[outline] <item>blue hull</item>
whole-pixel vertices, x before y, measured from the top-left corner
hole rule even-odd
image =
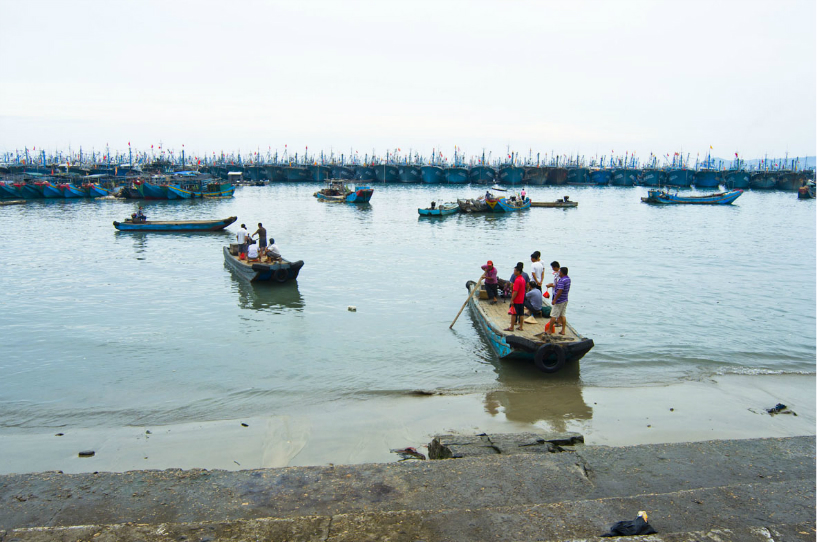
[[[567,168],[567,178],[566,183],[569,185],[590,185],[589,170],[585,168]]]
[[[720,173],[721,172],[708,170],[696,171],[694,175],[694,184],[696,188],[715,188],[719,187],[721,178]]]
[[[332,168],[328,166],[317,165],[309,166],[312,181],[318,182],[322,182],[327,180],[331,178]]]
[[[49,184],[42,185],[43,193],[44,198],[62,198],[63,196],[61,191],[55,186],[49,183]]]
[[[751,177],[749,173],[745,171],[725,171],[723,174],[723,183],[727,189],[748,189],[750,186],[750,179]]]
[[[64,198],[82,198],[86,197],[86,193],[82,190],[76,187],[71,184],[63,184],[58,186],[62,192]]]
[[[270,165],[266,167],[267,179],[271,182],[284,182],[286,179],[283,166],[277,165]],[[225,173],[225,177],[221,177],[223,178],[227,177]]]
[[[399,182],[399,174],[398,167],[395,165],[385,164],[387,165],[378,165],[374,166],[377,181],[387,183]]]
[[[667,177],[667,185],[675,187],[691,187],[694,175],[692,170],[679,169],[669,170]]]
[[[590,184],[604,186],[609,185],[611,182],[613,174],[612,170],[591,170],[589,177]]]
[[[4,182],[0,182],[0,196],[6,198],[21,199],[22,195],[20,194],[19,190],[10,183]]]
[[[444,172],[442,168],[438,166],[427,166],[421,166],[421,174],[422,182],[426,184],[439,184],[443,182],[445,178]]]
[[[111,195],[111,191],[105,188],[95,185],[91,185],[89,188],[89,196],[93,198],[101,197],[105,197]]]
[[[373,188],[366,186],[356,187],[354,192],[346,197],[346,201],[349,203],[368,203],[371,199],[373,195]]]
[[[167,186],[155,185],[148,182],[144,182],[141,186],[144,199],[155,200],[168,200],[167,193]]]
[[[479,165],[472,167],[469,171],[469,177],[470,183],[477,184],[494,184],[496,177],[496,170],[489,166]]]
[[[42,193],[33,185],[27,184],[23,184],[19,189],[22,196],[26,199],[38,199],[43,198]]]
[[[531,201],[528,197],[523,205],[517,206],[511,205],[506,198],[501,198],[496,204],[493,208],[493,212],[498,213],[506,213],[519,211],[529,209],[531,205]]]
[[[398,167],[398,177],[400,182],[405,183],[416,183],[421,182],[421,171],[420,166],[410,165],[403,165]]]
[[[662,170],[644,170],[642,178],[641,184],[649,187],[662,186],[667,184],[667,179],[666,172]]]
[[[499,172],[499,183],[510,185],[520,185],[523,183],[524,175],[524,168],[515,166],[503,166]]]
[[[360,165],[355,167],[355,180],[366,182],[372,182],[377,180],[374,166],[364,166]]]
[[[452,167],[445,170],[446,181],[450,184],[467,184],[469,181],[469,173],[467,168],[461,167]]]
[[[649,196],[641,200],[646,203],[663,204],[698,204],[721,205],[726,205],[730,204],[743,194],[743,190],[734,190],[729,192],[699,196],[680,196],[659,190],[649,190]]]
[[[284,168],[284,173],[287,181],[292,182],[299,182],[310,181],[312,180],[312,176],[308,168],[299,166],[289,166]]]
[[[611,186],[627,186],[631,187],[637,185],[639,172],[637,170],[629,169],[616,169],[613,173],[610,183]]]
[[[459,206],[456,204],[450,204],[445,206],[440,206],[434,209],[427,208],[423,209],[418,209],[418,214],[421,216],[445,216],[453,214],[459,212]]]
[[[342,165],[332,165],[332,179],[349,180],[354,180],[355,172],[353,168],[348,166]]]

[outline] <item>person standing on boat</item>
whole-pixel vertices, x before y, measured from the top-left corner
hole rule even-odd
[[[498,284],[497,271],[491,260],[488,260],[486,264],[480,267],[484,271],[483,276],[485,279],[485,287],[490,304],[496,304],[498,301],[497,297],[498,293]]]
[[[560,277],[560,265],[558,261],[552,261],[551,264],[553,279],[552,277],[552,282],[547,284],[545,288],[550,288],[552,292],[551,297],[552,295],[552,302],[554,299],[555,289],[555,285],[557,284]]]
[[[262,225],[262,223],[258,223],[258,227],[257,231],[253,233],[251,237],[257,234],[258,236],[258,244],[259,252],[263,253],[263,252],[267,245],[267,233],[266,229]]]
[[[535,251],[535,252],[531,254],[532,270],[531,274],[533,278],[532,284],[537,286],[541,293],[544,282],[544,264],[540,260],[541,253],[539,251]]]
[[[571,284],[571,280],[568,275],[568,267],[560,267],[560,277],[555,287],[555,291],[549,325],[551,335],[556,331],[554,325],[558,322],[561,327],[560,335],[565,335],[566,323],[565,315],[568,302],[568,294]]]
[[[524,188],[522,188],[521,192],[520,196],[521,195],[522,202],[524,203],[526,199],[526,192]]]
[[[518,330],[523,332],[524,307],[524,303],[527,283],[525,279],[522,275],[523,271],[523,263],[519,261],[514,269],[514,277],[511,301],[512,305],[510,327],[505,329],[505,331],[514,331],[514,325],[518,322]]]
[[[239,246],[239,258],[242,259],[247,256],[246,255],[248,243],[247,242],[249,234],[246,228],[245,224],[241,224],[241,226],[236,235],[237,242]]]

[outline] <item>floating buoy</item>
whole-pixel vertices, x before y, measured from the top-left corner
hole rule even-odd
[[[350,312],[356,312],[356,306],[348,306],[347,309]]]

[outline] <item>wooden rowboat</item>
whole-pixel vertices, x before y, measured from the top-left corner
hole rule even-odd
[[[304,264],[301,260],[293,262],[283,259],[271,261],[259,261],[255,262],[239,259],[237,255],[232,254],[230,247],[224,245],[223,250],[226,265],[230,268],[233,273],[239,277],[250,282],[274,282],[283,283],[289,280],[295,280]]]
[[[443,203],[438,205],[434,208],[418,208],[418,214],[421,216],[443,216],[457,213],[459,210],[459,205],[456,203]]]
[[[554,202],[531,202],[531,207],[559,208],[573,208],[578,206],[578,202],[572,201],[566,201],[558,200]]]
[[[116,229],[122,231],[162,231],[179,232],[202,231],[218,231],[222,230],[237,220],[236,216],[218,220],[186,221],[153,221],[135,222],[129,218],[122,222],[113,221],[113,224]]]
[[[540,318],[537,324],[524,323],[524,331],[505,331],[509,323],[508,302],[500,302],[492,305],[488,299],[481,299],[476,284],[472,280],[465,283],[470,295],[468,302],[475,320],[500,359],[524,359],[533,360],[538,369],[547,373],[554,373],[563,368],[565,364],[576,362],[594,347],[594,341],[581,335],[568,323],[564,335],[556,334],[552,335],[542,334],[546,320]]]

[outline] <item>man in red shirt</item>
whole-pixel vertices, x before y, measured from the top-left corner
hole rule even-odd
[[[511,300],[514,314],[511,314],[510,327],[505,329],[505,331],[514,331],[514,324],[518,320],[518,330],[523,332],[524,304],[526,289],[526,281],[522,275],[523,269],[523,262],[518,262],[514,270],[514,279]]]

